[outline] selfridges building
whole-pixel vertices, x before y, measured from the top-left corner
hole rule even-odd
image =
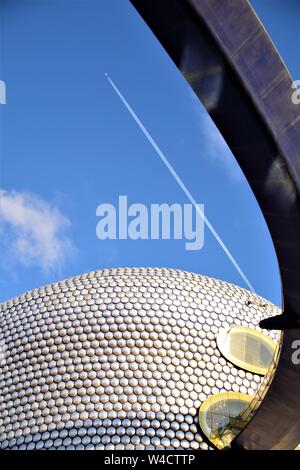
[[[245,426],[260,404],[276,367],[280,338],[277,332],[262,331],[258,326],[260,320],[280,312],[278,308],[262,298],[239,287],[210,278],[174,269],[128,268],[95,271],[31,291],[1,304],[0,429],[0,448],[5,449],[188,449],[228,448],[232,440]]]

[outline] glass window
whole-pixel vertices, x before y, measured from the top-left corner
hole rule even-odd
[[[220,449],[229,446],[232,440],[241,430],[244,426],[243,413],[247,408],[251,400],[250,396],[245,394],[232,392],[227,392],[212,396],[203,402],[199,410],[199,423],[203,432],[214,445]]]
[[[248,327],[234,326],[229,329],[222,329],[217,336],[217,344],[220,351],[226,358],[234,364],[244,369],[258,374],[265,375],[271,364],[277,345],[270,337],[254,329]]]

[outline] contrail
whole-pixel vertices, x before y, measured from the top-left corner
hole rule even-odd
[[[201,216],[204,222],[231,262],[246,284],[251,291],[255,292],[254,288],[240,267],[235,259],[232,255],[227,247],[202,211],[189,191],[181,179],[176,172],[152,137],[138,117],[129,104],[118,88],[114,83],[107,73],[104,73],[107,79],[122,102],[127,109],[158,155],[175,179],[200,216]]]

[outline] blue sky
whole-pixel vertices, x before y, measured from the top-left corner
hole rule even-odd
[[[4,300],[32,288],[95,269],[123,266],[162,266],[179,268],[222,279],[245,287],[244,282],[209,231],[205,230],[205,247],[199,251],[186,251],[182,240],[99,240],[96,236],[96,207],[102,203],[117,204],[119,195],[127,195],[129,204],[139,202],[148,206],[152,203],[185,204],[188,200],[110,86],[104,74],[109,73],[162,150],[197,202],[205,204],[205,213],[259,294],[279,304],[281,297],[277,262],[268,231],[255,199],[234,158],[204,109],[157,41],[127,0],[1,0],[0,79],[5,80],[7,88],[7,104],[0,107],[0,198],[0,299]],[[300,79],[300,65],[297,53],[299,1],[253,0],[253,4],[294,77]],[[290,43],[296,44],[292,54]]]

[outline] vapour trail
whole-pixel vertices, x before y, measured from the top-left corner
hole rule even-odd
[[[205,224],[208,228],[222,249],[250,290],[256,293],[254,288],[227,247],[209,221],[183,182],[167,159],[164,154],[145,127],[131,107],[116,85],[112,80],[107,73],[105,75],[110,84],[139,127],[146,137],[160,158],[173,176],[176,181],[192,204],[197,212],[202,218]]]

